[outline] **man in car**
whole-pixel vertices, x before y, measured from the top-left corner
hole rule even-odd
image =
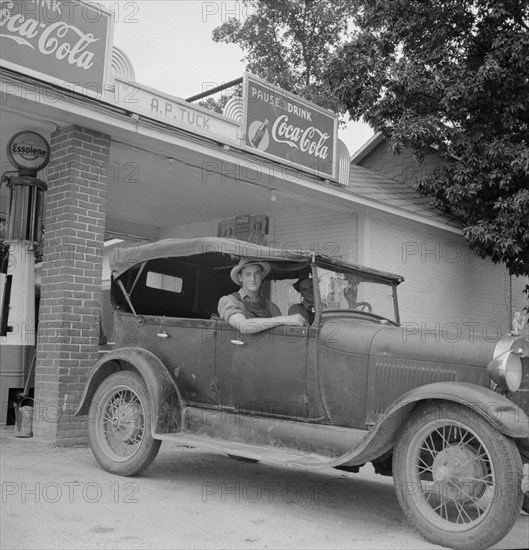
[[[250,259],[242,258],[239,263],[231,271],[230,275],[233,281],[241,287],[239,291],[223,297],[219,300],[218,309],[219,317],[244,334],[257,333],[278,326],[286,325],[305,326],[305,319],[298,314],[283,316],[277,305],[268,300],[259,292],[263,281],[270,271],[271,267],[269,263]]]
[[[297,282],[292,285],[296,291],[300,293],[302,297],[302,302],[291,306],[288,311],[289,315],[299,313],[306,321],[308,325],[313,325],[315,314],[313,280],[308,275],[300,277]]]

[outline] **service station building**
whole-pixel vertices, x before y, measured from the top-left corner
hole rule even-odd
[[[38,276],[38,309],[31,313],[35,297],[35,274],[19,269],[34,243],[24,238],[5,238],[8,250],[2,273],[4,331],[0,337],[1,423],[6,423],[13,392],[22,389],[35,356],[33,435],[63,446],[87,442],[86,421],[73,416],[89,371],[104,349],[100,346],[102,329],[108,342],[112,342],[112,320],[105,304],[109,281],[107,259],[117,247],[133,256],[138,243],[172,237],[219,235],[295,249],[307,249],[405,276],[399,295],[403,327],[408,332],[424,327],[438,332],[440,338],[483,337],[494,340],[509,331],[513,313],[525,306],[524,280],[511,278],[503,267],[475,257],[463,241],[460,222],[434,209],[407,184],[352,162],[346,145],[337,139],[338,119],[333,113],[276,88],[250,74],[244,75],[243,96],[231,98],[222,114],[135,82],[134,69],[126,54],[113,44],[112,15],[97,5],[70,0],[68,10],[57,11],[58,3],[29,1],[2,2],[0,17],[1,154],[3,182],[0,188],[0,218],[7,224],[13,205],[11,177],[18,172],[6,151],[13,137],[25,132],[40,134],[50,145],[49,164],[36,175],[45,182],[43,218],[44,236]],[[362,157],[379,154],[380,141],[372,141],[363,148]],[[273,296],[275,303],[286,304],[292,289],[285,287],[283,296]],[[20,151],[32,151],[31,137]]]

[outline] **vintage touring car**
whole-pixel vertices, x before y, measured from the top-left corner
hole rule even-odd
[[[139,474],[154,460],[163,439],[225,452],[231,457],[280,465],[313,468],[335,468],[353,473],[370,461],[378,473],[393,476],[398,500],[408,521],[429,541],[454,548],[483,548],[495,544],[510,531],[524,503],[523,464],[529,463],[529,341],[509,334],[496,342],[475,338],[443,339],[437,334],[400,327],[397,291],[401,276],[347,263],[296,247],[272,248],[230,239],[210,237],[184,240],[170,239],[123,250],[112,263],[115,349],[102,356],[91,372],[76,415],[88,415],[89,440],[96,459],[109,472],[127,476]],[[236,290],[229,272],[242,256],[269,262],[272,266],[262,290],[284,310],[296,295],[291,286],[299,277],[310,274],[314,285],[315,317],[312,326],[280,326],[255,334],[242,334],[216,315],[219,298]]]

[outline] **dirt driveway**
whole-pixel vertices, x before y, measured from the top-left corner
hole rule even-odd
[[[370,467],[363,467],[358,475],[334,471],[320,472],[279,468],[235,461],[225,456],[163,442],[159,455],[143,476],[136,478],[115,477],[100,469],[88,448],[56,448],[33,439],[14,438],[9,427],[0,429],[1,467],[1,517],[0,548],[5,549],[63,549],[276,548],[426,549],[439,547],[428,543],[405,523],[394,494],[391,479],[375,475]],[[494,549],[525,548],[529,540],[529,515],[522,514],[510,534]]]

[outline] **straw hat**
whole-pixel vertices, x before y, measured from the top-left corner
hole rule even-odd
[[[241,270],[245,267],[251,265],[260,265],[262,269],[263,275],[263,279],[267,276],[271,269],[271,265],[269,263],[252,259],[246,258],[241,258],[238,264],[232,268],[230,274],[231,278],[237,285],[241,286],[238,276]]]

